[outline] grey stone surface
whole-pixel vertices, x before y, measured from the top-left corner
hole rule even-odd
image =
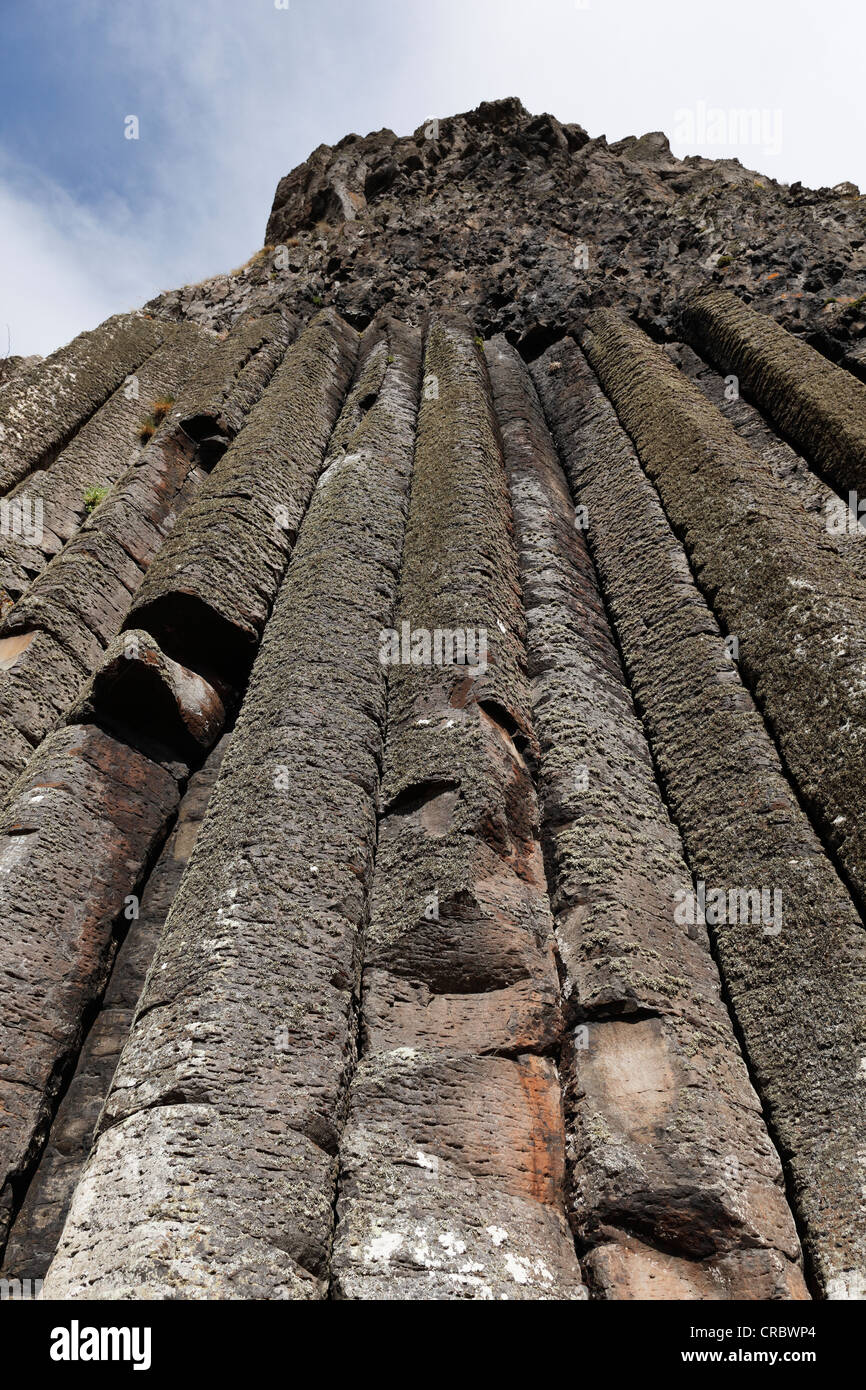
[[[866,493],[866,385],[775,322],[724,290],[705,289],[691,298],[684,307],[683,324],[690,337],[723,371],[736,373],[744,389],[797,447],[844,495],[850,488]]]
[[[0,699],[5,717],[32,747],[66,714],[104,658],[105,649],[120,630],[145,573],[175,527],[178,518],[205,483],[215,447],[224,451],[263,391],[295,330],[294,322],[274,315],[245,320],[210,352],[186,385],[150,442],[124,471],[103,501],[0,622]],[[16,739],[0,766],[0,797],[27,761],[24,745]]]
[[[80,334],[77,338],[28,370],[12,378],[0,396],[0,494],[5,494],[35,469],[46,466],[64,448],[75,433],[123,381],[166,337],[163,325],[142,312],[111,317],[94,330]]]
[[[357,333],[331,312],[322,312],[293,345],[238,440],[219,462],[164,548],[132,605],[127,625],[149,629],[170,656],[212,678],[237,688],[245,678],[270,610],[312,492],[328,436],[349,383],[357,349]]]
[[[676,159],[661,131],[612,143],[505,98],[398,137],[388,129],[323,146],[279,184],[264,247],[235,271],[161,296],[41,361],[0,363],[0,980],[0,1030],[2,1225],[15,1218],[5,1264],[71,1298],[786,1300],[865,1297],[862,1186],[866,844],[862,803],[866,589],[859,534],[828,529],[837,490],[860,464],[866,257],[859,190],[779,185],[732,160]],[[158,854],[182,789],[223,727],[237,727],[199,836],[184,803],[169,848]],[[695,883],[723,896],[728,920],[683,913]],[[127,883],[146,903],[136,932],[111,907]],[[683,343],[685,305],[700,303],[703,359]],[[741,400],[724,398],[727,351],[743,355]],[[43,535],[23,543],[25,501],[44,503]],[[557,442],[554,450],[522,363],[528,363]],[[846,462],[833,477],[834,430]],[[582,335],[603,386],[573,341]]]
[[[551,350],[533,369],[574,495],[589,511],[589,543],[667,804],[680,832],[693,878],[725,894],[722,920],[707,920],[724,982],[771,1132],[786,1165],[789,1193],[798,1218],[812,1277],[826,1296],[863,1298],[864,1239],[859,1154],[864,1123],[864,1089],[859,1080],[864,1052],[866,943],[861,920],[787,781],[767,729],[725,648],[725,639],[697,588],[662,507],[610,405],[576,345],[570,341],[555,348],[560,370],[550,375]],[[739,889],[768,891],[767,913],[750,899],[742,912],[739,891],[732,911],[728,894]],[[639,388],[642,375],[633,370],[631,381]]]
[[[199,772],[193,776],[181,802],[176,823],[149,878],[139,904],[131,908],[127,926],[99,1010],[87,1034],[74,1073],[53,1120],[44,1151],[11,1230],[3,1261],[4,1278],[43,1279],[56,1249],[78,1178],[90,1151],[98,1118],[130,1027],[145,977],[181,877],[192,852],[227,745],[227,736],[218,743]]]
[[[581,342],[658,492],[672,527],[682,540],[698,585],[727,633],[737,638],[739,667],[766,717],[800,797],[847,875],[862,906],[866,901],[866,826],[862,814],[866,743],[860,736],[866,713],[866,586],[853,570],[842,566],[823,525],[814,515],[792,505],[786,487],[689,380],[637,328],[608,311],[599,311],[589,322]]]
[[[165,408],[175,399],[190,376],[215,350],[219,339],[189,324],[171,326],[163,342],[86,422],[51,467],[31,474],[8,495],[19,503],[24,517],[36,519],[37,507],[41,540],[31,536],[0,535],[0,614],[24,593],[33,579],[76,532],[101,494],[106,494],[139,455],[142,447],[142,430],[158,401]]]
[[[37,1154],[65,1068],[78,1051],[86,1008],[99,997],[110,967],[115,941],[115,925],[121,918],[128,895],[136,892],[179,800],[177,783],[168,772],[95,728],[74,727],[58,731],[43,744],[11,791],[0,821],[0,968],[5,983],[0,1028],[0,1237],[4,1237],[18,1182]]]
[[[415,659],[391,664],[385,777],[362,991],[362,1050],[340,1154],[340,1184],[333,1266],[336,1296],[351,1299],[581,1298],[585,1293],[565,1212],[565,1142],[557,1068],[552,1056],[560,1025],[558,984],[532,780],[522,751],[530,744],[529,692],[523,668],[523,620],[507,490],[483,358],[467,323],[435,320],[429,334],[398,619],[418,634]],[[486,658],[435,664],[433,634],[470,629],[484,632]],[[425,665],[423,633],[432,642]]]
[[[331,440],[196,849],[168,919],[104,1113],[100,1137],[79,1186],[45,1289],[48,1296],[133,1297],[323,1298],[327,1291],[338,1147],[355,1048],[358,972],[376,827],[375,806],[385,719],[385,674],[379,659],[379,632],[392,618],[405,522],[420,367],[419,336],[391,324],[369,330],[362,343],[358,374]],[[332,383],[339,368],[327,350],[319,356],[324,383]],[[315,429],[326,425],[331,395],[319,393]]]
[[[594,1270],[616,1261],[618,1297],[641,1297],[645,1286],[644,1253],[634,1254],[627,1238],[639,1233],[652,1253],[657,1297],[681,1295],[684,1260],[700,1296],[764,1298],[768,1283],[783,1297],[806,1297],[797,1235],[784,1193],[781,1165],[766,1132],[726,1008],[704,925],[689,927],[676,922],[677,893],[693,890],[681,843],[659,793],[644,733],[626,685],[582,530],[527,370],[516,353],[500,337],[486,346],[510,485],[527,622],[534,719],[540,746],[541,838],[547,851],[568,1030],[563,1045],[573,1224]]]

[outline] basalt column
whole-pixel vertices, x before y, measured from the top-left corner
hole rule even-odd
[[[333,1293],[349,1299],[580,1298],[585,1293],[564,1209],[565,1141],[556,1053],[560,1024],[559,993],[533,786],[524,753],[530,740],[529,694],[523,669],[523,618],[504,472],[491,409],[484,359],[463,321],[436,321],[429,334],[398,625],[378,635],[390,675],[388,735],[376,868],[362,990],[362,1055],[351,1089],[348,1122],[341,1146]]]
[[[317,1299],[327,1293],[339,1138],[355,1050],[358,976],[375,837],[375,810],[385,718],[385,673],[379,660],[378,631],[392,622],[406,513],[420,372],[418,332],[391,323],[367,329],[358,374],[337,426],[270,621],[204,826],[168,920],[103,1117],[100,1136],[80,1183],[45,1291],[48,1296]]]
[[[813,1282],[828,1297],[863,1297],[866,1244],[862,1211],[863,1059],[866,1050],[866,938],[860,917],[787,782],[765,725],[738,673],[732,649],[705,603],[629,439],[575,343],[566,340],[540,358],[532,368],[576,501],[587,510],[589,544],[671,813],[680,831],[689,867],[704,896],[679,897],[676,915],[683,931],[698,929],[704,914],[769,1127],[782,1157]]]
[[[42,362],[8,382],[0,399],[0,496],[7,492],[36,469],[48,467],[86,421],[165,338],[165,326],[142,313],[118,315],[105,321],[97,329],[83,333]]]
[[[143,577],[183,511],[206,483],[208,471],[229,445],[268,382],[296,327],[277,314],[244,322],[209,353],[141,454],[125,469],[106,498],[9,611],[0,629],[0,774],[0,797],[24,766],[32,749],[68,710],[102,660],[106,648],[119,631]]]
[[[593,1284],[602,1297],[617,1298],[755,1299],[805,1297],[797,1235],[783,1194],[781,1166],[767,1135],[725,1007],[704,926],[678,922],[676,906],[693,888],[680,841],[659,794],[646,741],[623,677],[581,527],[584,517],[573,505],[526,368],[515,351],[498,338],[486,347],[511,488],[527,620],[534,717],[541,753],[542,837],[548,857],[568,1028],[564,1048],[573,1222]]]
[[[710,286],[694,295],[687,304],[682,320],[691,340],[708,354],[721,370],[736,374],[744,391],[763,409],[796,447],[820,469],[841,492],[866,489],[866,385],[766,316],[745,304],[731,292]]]
[[[682,539],[699,587],[728,635],[736,639],[739,666],[766,717],[799,794],[848,877],[861,906],[866,906],[866,823],[863,816],[863,788],[866,783],[866,742],[861,735],[866,715],[866,586],[853,569],[843,564],[819,519],[792,504],[787,489],[704,396],[639,329],[607,309],[590,316],[582,344],[659,495],[671,525]]]

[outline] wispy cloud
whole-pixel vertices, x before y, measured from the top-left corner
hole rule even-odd
[[[142,285],[158,276],[160,249],[136,233],[125,208],[107,202],[99,210],[82,204],[53,181],[16,168],[8,158],[0,157],[0,245],[4,246],[0,276],[0,352],[45,353],[114,312],[140,304]]]
[[[838,34],[850,53],[862,48],[865,15],[841,1],[731,0],[720,10],[675,0],[504,0],[291,0],[286,10],[267,0],[156,0],[129,5],[93,0],[60,7],[52,0],[4,0],[3,106],[0,122],[0,352],[10,324],[14,352],[48,351],[85,327],[167,289],[242,263],[260,244],[276,182],[318,144],[387,125],[404,134],[430,115],[448,115],[494,97],[517,95],[533,110],[550,110],[612,140],[658,128],[673,134],[678,111],[718,107],[780,111],[785,141],[771,159],[762,149],[706,148],[706,154],[733,153],[774,177],[819,185],[866,177],[855,84],[838,81]],[[140,120],[140,140],[124,140],[123,118],[134,113]]]

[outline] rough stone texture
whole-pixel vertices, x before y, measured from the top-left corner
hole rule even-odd
[[[0,1239],[4,1239],[17,1181],[24,1175],[37,1149],[62,1080],[63,1067],[77,1055],[86,1009],[99,996],[110,968],[116,920],[121,917],[127,895],[135,893],[178,801],[177,783],[169,773],[95,728],[75,727],[59,731],[47,740],[14,787],[0,821],[0,969],[4,982],[0,1037]]]
[[[39,355],[23,356],[17,354],[0,358],[0,390],[4,389],[11,381],[42,362],[43,358]]]
[[[844,494],[850,489],[866,492],[866,385],[787,332],[771,318],[756,312],[730,292],[704,289],[687,303],[682,322],[691,339],[724,371],[735,373],[748,394],[798,448]]]
[[[839,362],[842,400],[866,374],[866,204],[855,188],[784,188],[730,160],[674,159],[661,132],[610,144],[507,99],[397,137],[387,130],[321,147],[278,187],[265,247],[234,273],[173,291],[41,362],[0,364],[0,421],[16,419],[15,495],[0,499],[0,558],[14,561],[0,604],[0,796],[73,738],[112,751],[103,799],[80,757],[41,791],[70,821],[56,861],[64,910],[89,912],[78,968],[57,896],[13,875],[33,836],[0,834],[0,895],[10,889],[0,1019],[44,1070],[0,1104],[17,1167],[4,1197],[6,1218],[19,1212],[5,1268],[43,1270],[65,1225],[46,1285],[51,1293],[96,1298],[389,1298],[802,1299],[864,1296],[862,1187],[864,818],[861,801],[866,573],[859,533],[827,526],[838,504],[817,451],[838,408],[819,384],[787,425],[785,390]],[[188,866],[185,817],[145,891],[147,921],[99,998],[125,925],[92,888],[143,879],[159,845],[140,857],[163,785],[182,784],[237,717],[237,732]],[[724,377],[682,343],[684,309],[708,286],[736,291],[748,341],[774,339],[766,399],[725,400]],[[131,374],[147,385],[184,339],[203,355],[168,413],[125,469],[111,442],[137,425],[98,345],[153,333]],[[696,881],[733,890],[737,922],[682,921],[681,901]],[[575,344],[589,320],[600,372],[661,493],[666,515],[610,403]],[[42,542],[23,550],[15,530],[29,488],[50,518]],[[98,458],[112,492],[85,518],[76,491]],[[578,505],[575,513],[516,348],[531,368]],[[782,932],[763,934],[759,889],[783,894]],[[123,1057],[100,1124],[93,1125],[120,1047]]]
[[[862,816],[866,742],[861,736],[866,713],[866,586],[858,575],[840,565],[836,548],[815,516],[791,505],[787,489],[693,384],[636,328],[604,309],[591,317],[581,342],[659,494],[673,529],[681,536],[698,584],[727,632],[739,640],[739,666],[765,715],[802,799],[849,878],[861,904],[866,904],[866,821]]]
[[[762,720],[725,650],[724,639],[698,590],[653,489],[634,457],[632,447],[575,343],[557,344],[558,371],[549,373],[553,351],[540,358],[533,371],[576,499],[589,510],[589,543],[670,810],[681,832],[690,869],[710,890],[761,889],[781,892],[782,917],[762,920],[728,920],[708,922],[726,987],[768,1121],[783,1158],[813,1277],[827,1297],[863,1297],[866,1242],[861,1206],[864,1089],[860,1077],[866,1039],[866,941],[861,920],[788,785]],[[648,1066],[654,1049],[641,1050]]]
[[[720,990],[704,926],[688,929],[675,921],[676,893],[692,889],[680,842],[659,794],[646,741],[623,677],[582,532],[526,367],[501,337],[486,346],[509,479],[526,610],[535,725],[540,745],[542,829],[553,896],[568,1031],[563,1049],[573,1222],[579,1241],[592,1250],[591,1272],[617,1264],[619,1297],[644,1297],[645,1253],[634,1254],[626,1237],[641,1233],[651,1246],[657,1298],[689,1260],[696,1284],[715,1291],[692,1296],[764,1298],[771,1286],[779,1297],[805,1297],[796,1232],[782,1189],[782,1168],[766,1133]],[[618,1243],[615,1257],[602,1249],[612,1238]]]
[[[660,334],[675,332],[680,304],[690,292],[708,283],[729,287],[863,376],[866,363],[856,349],[866,329],[866,247],[863,200],[853,185],[815,190],[780,184],[732,159],[674,158],[661,131],[612,143],[547,114],[532,115],[514,98],[483,103],[473,111],[425,123],[409,136],[399,138],[390,130],[347,136],[333,147],[323,145],[279,183],[262,249],[240,271],[159,296],[146,307],[156,315],[224,328],[248,308],[285,304],[304,316],[324,302],[361,327],[384,305],[415,323],[431,307],[471,310],[477,331],[487,336],[501,331],[537,350],[572,328],[592,306],[619,303]]]
[[[390,665],[387,757],[362,994],[362,1051],[340,1155],[341,1178],[333,1269],[338,1298],[579,1298],[585,1293],[564,1211],[564,1135],[557,1067],[548,1052],[559,1037],[559,995],[532,780],[522,753],[529,739],[528,692],[523,672],[523,623],[505,477],[490,404],[484,360],[467,325],[436,321],[429,333],[398,619],[417,632],[485,630],[488,662]]]
[[[166,657],[149,633],[133,630],[124,632],[110,644],[100,667],[67,716],[67,723],[96,723],[159,761],[177,759],[192,762],[214,744],[226,720],[225,706],[216,691],[201,677]]]
[[[97,1015],[87,1034],[75,1071],[55,1116],[42,1157],[10,1233],[4,1260],[4,1278],[43,1279],[55,1251],[77,1181],[90,1151],[98,1118],[129,1030],[141,990],[166,917],[197,838],[229,736],[218,743],[199,772],[194,775],[180,805],[177,820],[142,895],[137,914],[131,916]]]
[[[343,410],[270,623],[200,839],[171,913],[105,1110],[102,1133],[80,1186],[45,1289],[48,1296],[318,1298],[326,1294],[339,1137],[354,1049],[360,953],[375,836],[375,807],[385,719],[385,675],[379,659],[378,631],[391,622],[402,546],[420,368],[419,337],[390,323],[365,334],[356,381]],[[319,396],[320,419],[305,422],[318,432],[330,409],[329,396]]]
[[[92,331],[83,333],[40,363],[12,379],[0,395],[0,494],[5,494],[31,472],[50,463],[86,421],[165,338],[164,325],[141,312],[114,316]]]
[[[705,362],[687,344],[671,343],[664,348],[671,361],[693,381],[731,423],[744,440],[767,462],[775,477],[785,484],[794,499],[824,525],[829,540],[836,548],[838,556],[852,567],[862,581],[866,580],[866,520],[854,525],[857,518],[840,510],[840,496],[811,470],[805,460],[768,425],[758,410],[747,402],[730,376],[723,377]],[[847,508],[850,499],[844,499]]]
[[[618,1233],[615,1242],[598,1246],[587,1255],[584,1262],[598,1296],[604,1300],[681,1301],[774,1301],[803,1297],[791,1284],[792,1265],[775,1266],[767,1262],[764,1250],[742,1251],[730,1257],[722,1257],[710,1265],[663,1253],[627,1234]]]
[[[223,452],[263,392],[295,329],[294,323],[272,315],[246,320],[211,353],[183,391],[147,447],[124,472],[107,497],[7,614],[0,627],[0,696],[4,716],[30,746],[34,745],[65,715],[103,659],[106,648],[119,631],[148,566],[160,551],[182,512],[202,487],[214,458]],[[25,764],[27,753],[19,738],[0,762],[0,798]]]
[[[32,473],[8,495],[20,505],[23,516],[36,516],[35,508],[40,507],[41,540],[29,535],[0,535],[0,613],[21,596],[35,576],[76,532],[91,509],[87,500],[109,490],[138,457],[142,446],[142,431],[155,402],[172,403],[197,366],[204,363],[217,346],[216,336],[184,323],[165,333],[165,340],[85,424],[50,468]]]
[[[0,630],[0,642],[33,637],[0,675],[0,696],[8,718],[33,746],[65,715],[103,658],[106,648],[119,630],[146,569],[178,515],[204,480],[191,442],[168,441],[148,447],[140,463],[129,469],[112,493],[10,611]]]
[[[357,348],[357,332],[327,310],[310,325],[289,352],[239,438],[222,459],[164,547],[132,606],[126,625],[150,630],[170,656],[231,687],[238,688],[247,674],[310,497],[326,444],[350,379]]]
[[[225,449],[239,431],[270,382],[288,347],[294,340],[300,328],[299,319],[286,313],[248,314],[243,315],[195,378],[179,402],[176,416],[187,433],[198,443],[216,437]]]

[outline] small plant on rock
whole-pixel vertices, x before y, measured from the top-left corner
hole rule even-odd
[[[108,495],[110,488],[106,485],[94,485],[86,490],[83,495],[83,499],[86,513],[90,515]]]
[[[142,444],[146,444],[153,436],[157,428],[167,416],[174,404],[175,398],[167,396],[155,400],[152,405],[151,412],[146,416],[139,429],[139,439]]]

